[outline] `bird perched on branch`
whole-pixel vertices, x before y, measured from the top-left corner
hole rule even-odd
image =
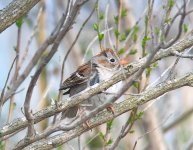
[[[68,94],[71,96],[75,95],[75,94],[79,93],[89,87],[97,84],[101,82],[102,81],[109,79],[115,74],[120,71],[121,67],[120,61],[119,60],[115,52],[111,49],[106,49],[99,53],[99,54],[92,57],[91,60],[79,67],[70,77],[65,80],[60,88],[60,90],[67,90],[64,94],[64,95]],[[121,82],[118,83],[112,86],[105,91],[93,96],[90,98],[84,101],[80,104],[77,106],[72,107],[65,111],[62,115],[62,119],[67,117],[68,118],[72,118],[76,117],[79,108],[84,107],[87,111],[92,110],[104,103],[108,101],[110,97],[117,93],[121,86]]]

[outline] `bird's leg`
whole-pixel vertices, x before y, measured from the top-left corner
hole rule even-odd
[[[115,114],[115,110],[113,104],[109,104],[106,108],[108,112],[109,111],[114,115]]]
[[[88,105],[85,105],[85,104],[80,105],[79,109],[78,109],[78,114],[80,116],[80,118],[84,118],[84,116],[86,115],[86,112],[87,112],[86,107],[88,107]],[[87,127],[90,128],[90,125],[89,125],[89,120],[86,120],[86,122],[83,124],[83,127],[87,128]],[[85,124],[86,126],[84,126]],[[90,106],[90,105],[89,106]]]

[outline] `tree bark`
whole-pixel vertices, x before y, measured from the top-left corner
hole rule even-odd
[[[15,22],[16,22],[17,19],[23,16],[35,6],[40,0],[15,0],[11,2],[8,6],[1,10],[0,11],[0,34],[3,31]]]

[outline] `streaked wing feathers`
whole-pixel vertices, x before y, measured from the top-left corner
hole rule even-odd
[[[78,84],[81,84],[86,82],[92,78],[94,72],[94,68],[92,66],[91,68],[91,63],[89,62],[79,67],[76,72],[73,73],[70,77],[65,80],[60,88],[60,90],[64,90],[74,86]]]

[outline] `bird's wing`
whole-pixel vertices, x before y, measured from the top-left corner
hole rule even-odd
[[[81,66],[72,74],[71,75],[70,77],[65,80],[60,88],[60,90],[64,90],[72,87],[76,85],[78,85],[86,82],[92,79],[94,74],[95,74],[96,70],[92,65],[91,67],[91,62],[87,62],[89,63],[86,63]]]

